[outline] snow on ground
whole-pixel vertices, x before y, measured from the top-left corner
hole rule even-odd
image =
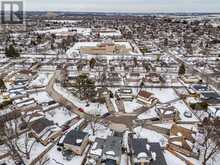
[[[143,119],[148,119],[156,117],[158,117],[157,113],[155,112],[155,108],[153,108],[155,107],[151,108],[145,112],[139,115],[138,118],[138,119],[145,120]]]
[[[73,95],[71,92],[57,84],[54,84],[54,89],[64,97],[70,101],[75,105],[80,108],[81,108],[87,113],[98,115],[102,115],[108,112],[108,110],[105,104],[103,104],[93,103],[89,102],[89,106],[85,106],[87,105],[87,101],[85,100],[81,100]]]
[[[209,106],[208,108],[209,114],[210,112],[213,116],[220,117],[220,105],[216,106]]]
[[[182,121],[197,122],[199,121],[197,118],[190,110],[185,103],[181,100],[176,102],[171,104],[172,105],[175,107],[176,107],[176,108],[180,113],[181,122]],[[184,116],[184,112],[188,112],[192,113],[192,114],[192,118],[188,118]]]
[[[60,126],[61,126],[67,122],[68,121],[76,117],[78,115],[74,114],[68,110],[64,107],[58,107],[50,111],[45,113],[47,119],[54,121],[54,123],[56,123]]]
[[[159,99],[159,101],[163,103],[166,102],[177,99],[178,97],[175,92],[172,88],[164,88],[166,89],[162,88],[164,89],[156,88],[148,88],[145,90],[152,93],[156,96],[155,97]]]
[[[55,29],[43,30],[35,31],[36,33],[41,34],[49,33],[53,33],[56,34],[54,33],[68,32],[69,28],[58,28],[60,29]]]
[[[2,146],[1,144],[0,151],[0,156],[8,153],[9,152],[9,148],[4,144]]]
[[[187,160],[191,162],[192,163],[194,164],[192,165],[201,165],[201,161],[193,158],[192,157],[188,157],[182,154],[179,154],[182,156]],[[212,165],[213,165],[213,164],[212,163]]]
[[[147,138],[149,142],[158,142],[162,145],[160,146],[165,146],[163,145],[167,144],[167,138],[160,134],[154,131],[140,127],[137,127],[133,130],[136,134],[137,138]]]
[[[131,113],[135,110],[143,106],[135,101],[137,100],[132,100],[134,101],[124,101],[125,112],[130,113]]]
[[[41,71],[45,71],[43,70],[48,71],[55,71],[56,70],[56,66],[52,65],[42,65],[39,70]],[[48,61],[43,61],[46,62]],[[49,62],[49,59],[48,60]]]
[[[64,27],[64,28],[55,29],[43,30],[35,31],[35,33],[41,34],[50,33],[54,34],[66,32],[72,31],[76,31],[78,34],[82,34],[82,35],[86,36],[90,35],[91,31],[91,30],[90,28],[86,28],[74,27],[68,28]]]
[[[171,153],[169,151],[165,150],[164,155],[167,165],[186,165],[186,163],[181,160]]]
[[[47,85],[49,81],[52,76],[52,73],[43,72],[39,72],[37,78],[33,80],[30,84],[30,86],[46,86]]]
[[[37,102],[39,104],[41,104],[46,102],[53,101],[53,99],[48,95],[49,94],[45,91],[41,92],[38,92],[29,94],[30,98],[34,98]]]
[[[115,102],[115,100],[116,99],[112,98],[110,99],[113,105],[116,112],[119,112],[118,108]]]
[[[100,32],[100,37],[118,37],[122,36],[121,32],[119,30],[115,30],[111,32]]]
[[[58,151],[56,146],[52,148],[47,154],[48,158],[49,156],[49,160],[47,164],[48,165],[79,165],[81,164],[83,160],[83,156],[75,156],[72,158],[73,159],[69,161],[64,158],[61,151]]]
[[[178,126],[180,126],[193,131],[197,132],[198,130],[198,128],[196,124],[178,124]]]
[[[161,128],[171,129],[171,128],[173,124],[174,123],[163,123],[161,124],[153,124],[154,126],[163,127]]]
[[[51,22],[64,23],[77,23],[82,21],[80,20],[45,20],[45,22]]]
[[[72,29],[77,30],[77,34],[81,34],[82,35],[87,36],[91,34],[91,28],[85,28],[75,27]]]
[[[3,164],[10,165],[15,165],[15,164],[11,157],[4,157],[6,158],[2,158],[0,161],[0,164],[3,165]]]
[[[112,135],[112,131],[108,128],[101,124],[97,123],[94,125],[93,125],[95,130],[95,134],[94,136],[99,138],[106,139],[107,137]],[[86,125],[88,126],[82,131],[89,133],[91,135],[93,135],[91,124]]]
[[[124,154],[121,156],[121,160],[120,165],[128,165],[127,162],[127,156],[128,155]]]
[[[32,161],[43,152],[46,148],[46,146],[44,146],[40,143],[36,142],[35,138],[28,138],[28,148],[29,150],[32,144],[33,146],[30,153],[30,158],[32,158],[27,160],[23,155],[23,158],[26,163],[27,164],[28,164]],[[25,146],[26,140],[25,136],[27,135],[23,134],[19,137],[19,138],[17,142],[18,142],[18,144],[19,148],[23,151],[25,151]]]
[[[5,108],[1,110],[0,111],[0,116],[4,115],[12,111],[8,106],[7,108]],[[0,153],[1,153],[1,152],[0,151]]]

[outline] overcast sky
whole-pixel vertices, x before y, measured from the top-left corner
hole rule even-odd
[[[24,0],[26,10],[51,11],[75,11],[90,12],[94,11],[99,12],[220,12],[220,0]]]

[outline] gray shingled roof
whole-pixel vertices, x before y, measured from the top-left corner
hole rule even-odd
[[[130,147],[131,147],[133,151],[133,154],[136,158],[138,155],[138,154],[143,152],[147,154],[151,160],[152,156],[151,152],[155,152],[156,154],[156,160],[150,162],[150,165],[167,165],[161,148],[159,143],[148,143],[147,140],[148,139],[132,139],[134,138],[130,139],[129,144],[130,142]],[[147,150],[146,146],[147,144],[150,146],[150,150]]]
[[[105,139],[97,138],[95,139],[95,143],[97,143],[96,148],[93,149],[103,149],[105,144]]]
[[[143,153],[146,153],[151,159],[151,152],[147,150],[146,145],[147,143],[148,145],[147,140],[148,139],[131,139],[130,144],[132,148],[134,156],[137,157],[139,153],[145,152]]]
[[[115,154],[115,156],[119,156],[121,155],[122,139],[121,137],[112,136],[108,136],[108,137],[105,142],[105,147],[104,145],[103,153],[105,153],[109,151],[113,151]]]
[[[156,153],[156,160],[155,160],[150,163],[150,165],[167,165],[166,161],[164,157],[164,155],[161,148],[159,143],[147,143],[151,146],[150,149],[151,151]]]
[[[67,144],[80,146],[81,144],[82,143],[77,143],[77,139],[81,139],[83,142],[84,138],[89,134],[87,133],[75,130],[73,130],[68,133],[66,135],[63,141],[64,144]]]

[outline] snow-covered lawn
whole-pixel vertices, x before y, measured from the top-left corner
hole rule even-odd
[[[170,104],[173,105],[175,108],[176,106],[176,108],[180,113],[181,122],[182,121],[197,122],[199,121],[197,118],[190,110],[184,102],[180,100],[181,101],[178,101],[174,103]],[[184,116],[184,112],[187,112],[192,113],[192,117],[190,118],[188,118]]]
[[[26,163],[27,164],[28,164],[40,155],[48,146],[45,146],[40,143],[36,142],[35,138],[28,138],[27,143],[28,141],[28,149],[29,151],[31,146],[33,143],[33,146],[30,152],[30,159],[26,159],[25,155],[24,157],[23,155],[23,159]],[[27,135],[23,134],[19,137],[19,138],[17,142],[18,142],[18,145],[20,149],[24,152],[26,151],[25,148],[26,138],[25,136]]]
[[[56,70],[56,66],[54,65],[42,65],[39,70],[41,71],[45,71],[43,70],[48,71],[55,71]],[[47,61],[48,63],[50,59],[46,60],[48,59],[44,60],[45,64]]]
[[[148,88],[145,90],[154,94],[156,98],[158,98],[160,102],[164,103],[169,101],[177,99],[178,97],[175,92],[172,88],[160,88],[162,89],[158,88]]]
[[[90,28],[86,28],[74,27],[69,28],[63,27],[65,28],[53,29],[46,30],[34,31],[39,34],[43,34],[47,33],[56,34],[61,33],[68,32],[76,30],[77,35],[78,34],[81,34],[85,36],[86,36],[90,35],[91,31],[91,30]]]
[[[121,160],[120,165],[127,165],[127,161],[128,157],[126,154],[124,154],[121,156]]]
[[[57,23],[55,22],[60,23],[72,23],[70,24],[74,23],[72,24],[77,23],[82,21],[80,20],[45,20],[45,22],[53,22]]]
[[[64,158],[62,154],[62,152],[57,150],[57,146],[54,147],[48,152],[46,156],[50,159],[49,160],[47,164],[48,165],[62,165],[60,164],[65,165],[79,165],[81,164],[83,160],[83,156],[75,156],[72,158],[73,159],[69,161]]]
[[[144,105],[142,105],[138,103],[134,100],[135,101],[124,101],[125,112],[130,113],[134,112],[134,110],[135,110],[143,106]]]
[[[30,84],[30,86],[46,86],[47,85],[49,81],[52,76],[52,73],[44,72],[39,72],[37,78],[33,80]]]
[[[110,99],[113,105],[116,112],[119,112],[118,108],[115,102],[115,98],[112,98]]]
[[[133,130],[136,134],[137,138],[147,138],[149,142],[156,142],[160,143],[161,146],[165,146],[166,143],[167,145],[167,138],[162,135],[161,134],[151,130],[140,127],[137,127]]]
[[[74,114],[68,110],[64,107],[57,107],[59,108],[55,108],[55,109],[45,113],[47,119],[54,121],[54,123],[56,123],[60,126],[61,126],[67,122],[68,121],[76,117],[78,115]]]
[[[163,123],[161,124],[152,124],[155,126],[161,127],[162,128],[171,129],[172,125],[174,124],[172,123]]]
[[[89,102],[89,106],[85,106],[87,105],[87,101],[83,100],[81,100],[73,95],[71,92],[57,84],[54,84],[54,89],[64,97],[70,101],[75,105],[80,108],[81,108],[87,113],[99,115],[102,115],[108,112],[106,105],[104,104],[93,103]]]
[[[115,30],[111,32],[100,32],[100,36],[103,37],[118,37],[122,36],[121,32],[119,30]]]
[[[112,135],[112,131],[108,128],[101,124],[97,123],[94,125],[95,133],[94,137],[103,138],[101,139],[106,139],[107,137]],[[93,125],[89,124],[88,125],[83,131],[89,133],[91,135],[93,135],[92,127],[91,126]]]
[[[3,158],[0,160],[0,164],[14,165],[15,165],[15,164],[11,157],[10,156],[8,157]]]
[[[157,113],[155,112],[155,108],[154,107],[150,109],[143,113],[138,116],[138,119],[144,120],[145,119],[149,119],[153,118],[158,117]]]
[[[29,94],[30,98],[34,98],[37,102],[39,104],[40,104],[54,100],[48,95],[49,94],[45,91],[41,92],[38,92]]]
[[[166,160],[167,165],[186,165],[186,163],[178,158],[174,155],[173,154],[166,150],[165,149],[164,156]]]

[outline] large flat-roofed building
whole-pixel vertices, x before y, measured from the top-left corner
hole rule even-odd
[[[80,53],[83,54],[101,55],[112,55],[117,54],[121,55],[130,54],[130,53],[132,50],[132,48],[125,45],[112,42],[103,42],[105,43],[101,43],[94,46],[84,46],[80,47]]]

